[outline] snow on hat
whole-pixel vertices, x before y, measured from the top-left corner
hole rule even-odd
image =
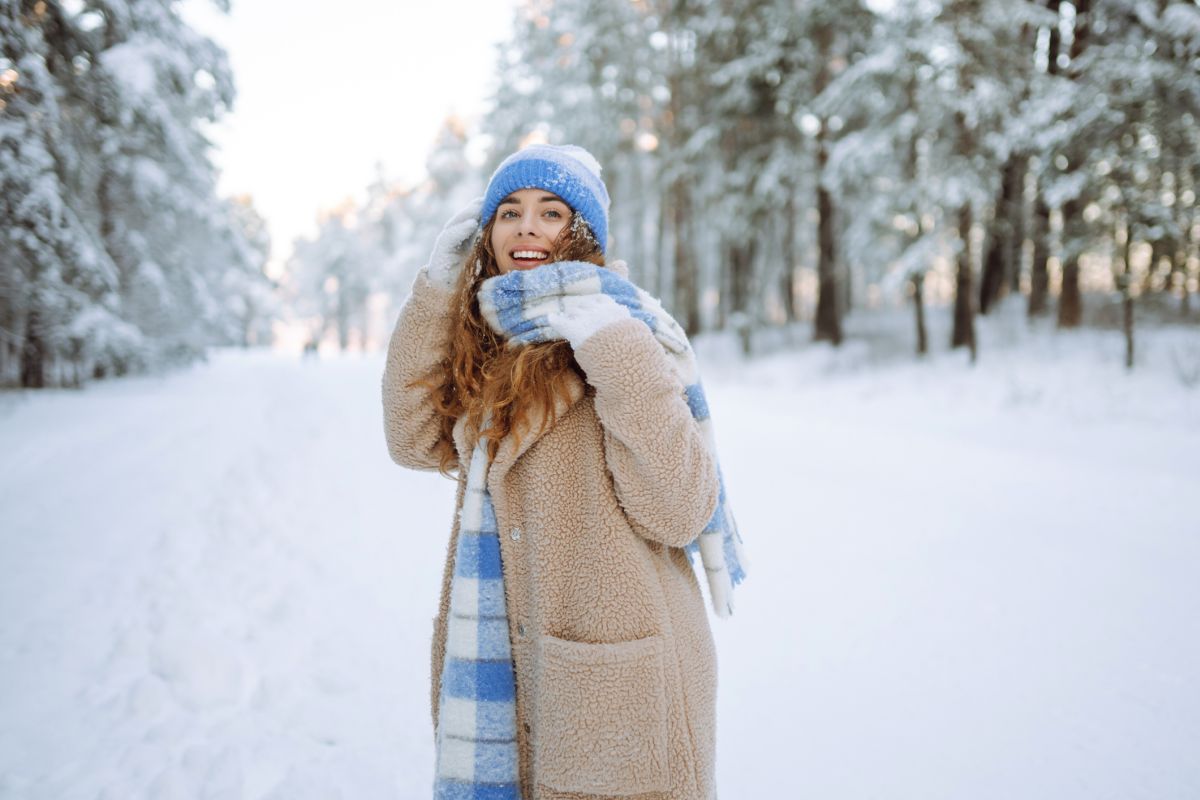
[[[534,144],[509,156],[499,165],[489,181],[481,211],[481,225],[485,225],[496,211],[501,201],[514,191],[527,188],[539,188],[552,192],[561,198],[586,221],[600,246],[602,253],[606,250],[608,221],[609,195],[600,175],[601,165],[586,149],[573,145]]]

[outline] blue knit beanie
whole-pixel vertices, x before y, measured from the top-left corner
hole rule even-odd
[[[594,157],[584,148],[572,145],[557,145],[537,144],[526,147],[509,156],[499,165],[489,181],[480,215],[480,226],[486,225],[504,198],[518,190],[528,188],[541,188],[556,194],[587,222],[602,251],[606,250],[608,221],[609,195],[600,175],[601,167]]]

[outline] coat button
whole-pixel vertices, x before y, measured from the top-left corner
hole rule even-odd
[[[517,631],[520,636],[525,636],[525,628],[522,623],[518,623],[517,627]]]
[[[523,725],[524,730],[527,734],[530,733],[531,729],[530,725],[528,722],[524,722]]]
[[[519,541],[521,537],[521,531],[519,527],[515,527],[511,530],[510,535],[511,539],[515,541]]]

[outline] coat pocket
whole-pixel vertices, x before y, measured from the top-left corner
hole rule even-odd
[[[665,791],[669,788],[667,705],[663,659],[664,641],[660,634],[636,640],[607,644],[588,644],[544,636],[541,641],[541,660],[536,699],[534,761],[535,781],[552,790],[594,795],[619,796]]]

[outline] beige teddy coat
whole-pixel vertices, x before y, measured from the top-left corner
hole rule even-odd
[[[570,403],[560,404],[558,423],[534,438],[542,416],[534,415],[518,447],[511,437],[503,441],[487,475],[500,535],[506,604],[515,669],[518,748],[522,797],[528,800],[611,797],[669,800],[714,799],[716,659],[705,603],[683,547],[697,536],[714,512],[718,495],[717,472],[667,356],[644,323],[631,319],[602,328],[574,354],[588,381],[573,382]],[[420,272],[391,337],[382,385],[385,432],[390,455],[397,464],[414,469],[436,469],[439,426],[427,389],[409,385],[441,368],[448,348],[451,293],[433,284]],[[458,530],[457,514],[450,536],[432,647],[431,698],[435,726]],[[473,443],[465,440],[463,419],[453,429],[458,461],[457,508],[461,506]]]

